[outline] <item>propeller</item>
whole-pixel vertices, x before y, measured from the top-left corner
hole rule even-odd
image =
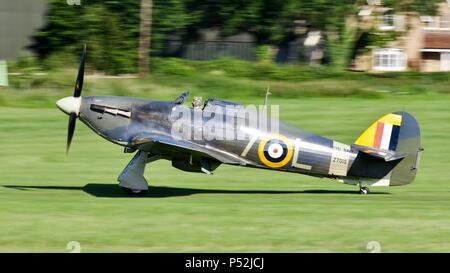
[[[80,97],[83,85],[84,75],[85,62],[86,52],[86,45],[84,45],[84,47],[80,60],[80,64],[78,72],[74,90],[74,94],[73,97]]]
[[[68,156],[68,154],[73,137],[75,129],[77,115],[75,113],[71,113],[69,116],[68,128],[68,132],[66,146],[66,156]]]
[[[76,80],[75,85],[74,92],[72,97],[67,97],[59,100],[56,104],[59,109],[65,113],[69,115],[68,130],[67,140],[66,147],[66,157],[68,154],[69,150],[74,133],[75,130],[76,120],[79,114],[81,103],[81,95],[83,84],[85,63],[86,53],[86,45],[85,45],[81,56],[80,63]]]

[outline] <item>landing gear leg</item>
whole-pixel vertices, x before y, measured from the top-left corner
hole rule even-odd
[[[145,170],[145,166],[148,161],[148,153],[139,150],[133,158],[127,165],[118,178],[119,184],[128,195],[134,197],[145,196],[148,192],[148,184],[146,180],[143,175]]]

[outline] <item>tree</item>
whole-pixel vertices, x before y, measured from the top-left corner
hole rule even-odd
[[[139,73],[140,77],[145,77],[148,73],[149,69],[150,53],[151,38],[152,16],[152,12],[153,0],[141,0],[140,32],[139,43]]]
[[[216,27],[220,28],[225,37],[243,31],[256,35],[258,45],[277,45],[292,38],[298,28],[298,22],[304,22],[310,30],[321,30],[326,40],[328,64],[344,69],[348,63],[357,33],[357,14],[360,6],[366,4],[366,0],[198,0],[95,0],[83,1],[81,6],[68,6],[64,0],[48,0],[49,8],[47,19],[48,24],[36,34],[33,49],[41,59],[52,59],[52,56],[62,56],[62,64],[72,59],[77,61],[81,46],[87,42],[88,52],[88,61],[90,68],[112,74],[139,72],[141,76],[147,75],[150,68],[150,56],[159,56],[163,51],[165,42],[170,39],[179,39],[185,42],[196,38],[197,30]],[[384,5],[392,8],[396,11],[416,11],[422,14],[432,15],[437,3],[443,0],[383,0]]]

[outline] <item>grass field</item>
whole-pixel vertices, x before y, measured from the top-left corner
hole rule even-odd
[[[406,110],[416,116],[422,128],[424,151],[418,177],[411,185],[395,188],[373,188],[370,196],[357,195],[357,188],[332,181],[293,174],[227,166],[221,166],[213,176],[188,173],[173,169],[168,161],[160,161],[147,165],[146,177],[151,187],[147,198],[130,198],[125,196],[117,185],[116,177],[133,155],[122,153],[121,147],[108,143],[93,133],[82,122],[78,123],[69,159],[64,157],[67,117],[56,108],[38,107],[23,108],[10,106],[0,108],[0,252],[67,252],[66,246],[69,241],[79,241],[82,252],[142,252],[228,252],[233,251],[256,252],[367,252],[366,245],[367,241],[379,241],[382,252],[450,251],[450,177],[449,172],[450,96],[445,94],[436,95],[391,95],[375,99],[363,98],[295,98],[291,99],[271,98],[270,103],[280,104],[281,119],[297,126],[349,144],[372,122],[383,114],[397,110]],[[239,101],[247,103],[261,103],[261,98],[248,97]]]

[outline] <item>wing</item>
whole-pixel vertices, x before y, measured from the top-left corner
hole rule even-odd
[[[138,149],[144,149],[148,146],[156,145],[160,145],[165,146],[173,150],[182,151],[186,152],[199,154],[208,157],[212,158],[218,161],[226,164],[245,165],[249,163],[249,162],[234,154],[212,147],[208,145],[203,146],[193,142],[181,139],[177,139],[169,135],[162,134],[156,133],[147,132],[138,134],[132,138],[132,144],[141,147]]]

